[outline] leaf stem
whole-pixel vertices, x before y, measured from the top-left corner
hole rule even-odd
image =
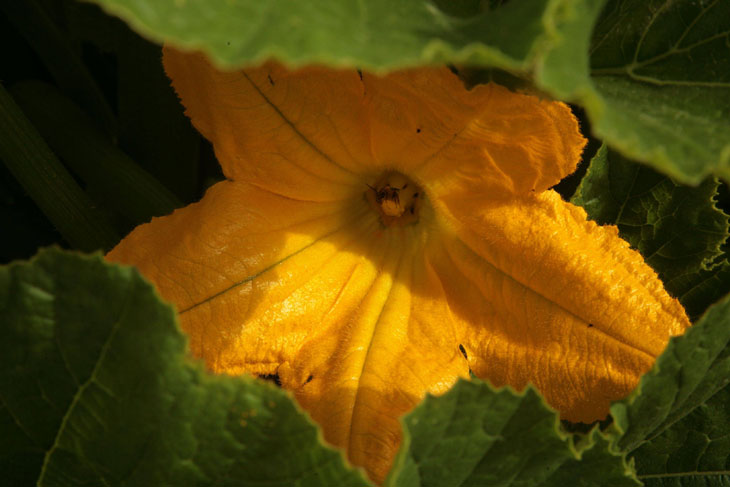
[[[109,139],[80,108],[48,84],[32,81],[18,83],[12,89],[12,94],[25,113],[53,149],[64,161],[94,192],[105,205],[117,211],[134,225],[149,221],[152,217],[168,214],[182,205],[178,198],[116,146]]]
[[[45,142],[2,85],[0,83],[0,157],[16,179],[68,242],[75,248],[86,251],[109,248],[119,240],[118,235],[108,220],[96,207],[48,147]]]

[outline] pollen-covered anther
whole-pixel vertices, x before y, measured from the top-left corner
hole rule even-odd
[[[423,193],[417,184],[403,174],[396,172],[389,172],[380,177],[374,185],[369,185],[366,197],[374,209],[379,212],[383,224],[387,226],[396,225],[404,225],[418,222],[419,213],[424,197]]]

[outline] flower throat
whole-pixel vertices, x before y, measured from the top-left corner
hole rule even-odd
[[[407,225],[418,221],[420,210],[424,196],[422,190],[409,178],[398,172],[389,172],[380,177],[373,186],[368,185],[368,190],[366,194],[366,198],[374,209],[380,214],[381,220],[385,226],[400,225]]]

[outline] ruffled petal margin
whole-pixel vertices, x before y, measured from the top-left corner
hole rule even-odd
[[[163,59],[165,68],[195,127],[213,144],[217,158],[227,179],[246,182],[294,199],[317,201],[341,200],[350,196],[354,185],[362,192],[364,185],[359,175],[369,162],[369,148],[366,114],[362,105],[363,86],[356,70],[338,71],[312,67],[293,72],[272,61],[257,68],[228,72],[217,70],[201,53],[183,53],[166,46]]]
[[[683,333],[690,323],[681,305],[667,294],[656,274],[626,242],[619,238],[616,227],[599,225],[587,220],[584,210],[563,201],[557,193],[549,191],[540,194],[500,201],[467,199],[456,196],[444,199],[444,212],[455,234],[431,252],[439,275],[444,282],[450,305],[463,324],[463,341],[473,373],[499,386],[509,384],[519,389],[532,382],[565,420],[589,422],[606,417],[611,402],[627,395],[638,383],[639,377],[650,368],[671,337]]]
[[[412,176],[435,196],[457,185],[463,193],[487,193],[497,196],[546,190],[576,169],[585,140],[580,134],[577,121],[565,104],[514,92],[495,84],[482,85],[468,91],[458,77],[446,68],[423,68],[399,71],[381,77],[352,70],[335,70],[312,66],[292,72],[274,62],[241,71],[224,72],[217,69],[202,55],[164,48],[164,65],[193,123],[212,143],[227,178],[244,181],[292,198],[315,201],[329,201],[347,198],[354,186],[361,189],[384,171],[397,170]]]
[[[679,303],[667,295],[656,275],[613,229],[587,221],[585,213],[546,189],[574,170],[584,143],[569,107],[488,84],[468,91],[450,70],[430,68],[402,71],[382,77],[313,67],[291,72],[273,62],[239,72],[220,73],[201,56],[165,49],[165,66],[195,125],[212,141],[228,181],[217,184],[197,203],[137,228],[107,256],[111,260],[136,265],[178,309],[194,356],[203,359],[210,370],[223,373],[275,374],[322,427],[326,440],[340,447],[377,482],[383,481],[402,438],[399,418],[429,393],[443,393],[471,368],[479,377],[520,388],[532,381],[567,420],[590,421],[604,417],[610,402],[628,394],[671,337],[690,325]],[[376,177],[397,169],[423,186],[425,202],[417,225],[385,228],[363,196]]]
[[[585,141],[580,133],[577,120],[565,104],[511,91],[496,84],[479,85],[468,91],[457,76],[446,68],[423,68],[396,72],[381,78],[365,74],[364,79],[369,117],[372,150],[375,163],[381,166],[392,166],[417,179],[434,198],[455,187],[466,194],[487,194],[495,196],[518,195],[533,191],[540,192],[556,184],[577,167]]]

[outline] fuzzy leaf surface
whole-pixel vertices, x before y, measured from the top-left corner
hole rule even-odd
[[[178,329],[173,309],[159,299],[154,289],[131,268],[109,265],[98,256],[87,257],[53,250],[43,252],[31,261],[0,268],[0,420],[0,468],[5,486],[109,485],[118,486],[197,485],[277,485],[281,486],[368,485],[358,472],[346,468],[340,454],[320,444],[318,432],[283,391],[248,377],[211,376],[183,358],[186,340]]]
[[[641,252],[648,264],[656,270],[669,292],[680,300],[692,318],[698,318],[708,306],[730,291],[730,275],[725,254],[722,247],[728,236],[728,216],[715,206],[718,183],[710,177],[695,188],[678,184],[671,179],[647,167],[631,161],[603,146],[592,160],[587,173],[571,201],[585,208],[590,218],[603,225],[612,224],[618,227],[620,236]]]
[[[710,173],[730,180],[730,37],[730,3],[722,0],[706,0],[694,2],[666,0],[611,0],[607,4],[594,30],[590,56],[593,82],[598,96],[583,97],[583,102],[591,116],[595,132],[612,146],[632,158],[649,163],[659,170],[686,183],[698,184]]]
[[[607,440],[594,431],[582,438],[583,442],[577,446],[574,437],[560,431],[556,414],[546,407],[538,393],[529,388],[521,394],[515,394],[510,388],[495,389],[485,382],[460,380],[448,393],[439,397],[429,396],[413,411],[404,418],[404,441],[385,485],[390,487],[515,486],[607,485],[618,486],[633,486],[640,485],[621,455],[611,450]]]
[[[109,11],[121,17],[140,32],[154,39],[183,47],[203,50],[222,66],[239,67],[271,57],[296,65],[313,62],[372,69],[387,69],[436,62],[472,63],[524,70],[559,38],[555,25],[564,13],[564,5],[574,5],[574,0],[524,0],[520,2],[456,2],[409,0],[394,2],[374,0],[368,2],[315,0],[307,3],[283,0],[262,3],[249,0],[221,2],[162,0],[150,3],[145,0],[93,0]]]
[[[639,477],[646,487],[660,487],[721,486],[730,484],[730,387],[727,386],[705,403],[698,407],[688,415],[658,436],[637,450],[635,456]]]

